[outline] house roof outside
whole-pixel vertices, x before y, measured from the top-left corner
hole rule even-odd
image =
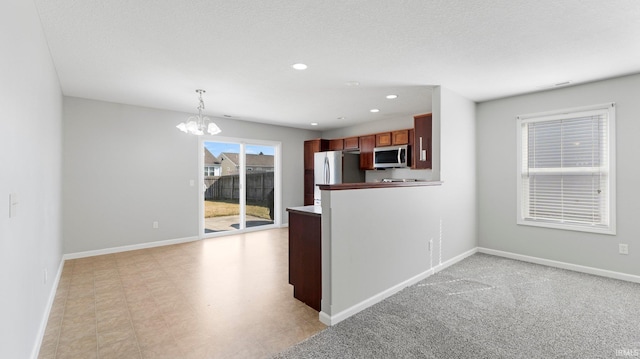
[[[274,167],[274,155],[254,154],[246,154],[246,166],[255,167]],[[229,153],[225,152],[220,154],[221,159],[224,157],[231,161],[234,165],[239,166],[239,153]]]
[[[209,150],[205,148],[204,157],[204,164],[207,165],[212,165],[217,164],[220,162],[216,156],[212,154]]]

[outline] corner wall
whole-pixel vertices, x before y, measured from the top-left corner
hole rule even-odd
[[[637,156],[640,152],[640,103],[637,95],[640,91],[640,74],[592,83],[486,102],[477,105],[477,147],[479,214],[479,247],[560,262],[640,276],[640,220],[640,208],[638,204],[640,176]],[[597,104],[616,102],[617,144],[617,236],[516,225],[516,138],[517,134],[516,115]],[[629,243],[629,255],[618,255],[618,243]]]
[[[35,358],[44,330],[55,283],[62,259],[61,226],[61,166],[62,96],[55,69],[52,62],[36,9],[32,1],[5,0],[0,3],[0,53],[2,57],[0,70],[0,283],[2,290],[0,297],[0,358]],[[16,216],[9,217],[9,196],[12,192],[17,195]]]
[[[322,310],[320,317],[323,322],[332,325],[382,300],[388,296],[475,251],[477,246],[475,140],[475,103],[446,89],[438,87],[434,90],[433,99],[434,109],[433,116],[434,156],[437,160],[433,172],[440,173],[443,184],[438,186],[322,191]]]
[[[441,223],[442,236],[448,239],[448,243],[443,249],[443,256],[444,260],[452,258],[477,246],[477,202],[476,179],[476,120],[475,103],[444,87],[437,87],[434,92],[433,132],[439,131],[440,136],[434,138],[433,162],[434,166],[434,178],[443,181],[442,190],[442,202],[433,204],[442,208]]]

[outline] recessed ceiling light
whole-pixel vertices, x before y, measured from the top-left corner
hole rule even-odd
[[[373,109],[371,109],[370,112],[375,113],[379,112],[380,110],[375,108]]]
[[[388,99],[394,99],[398,98],[398,95],[392,94],[388,95],[385,97]]]
[[[307,69],[308,66],[306,64],[300,63],[295,63],[297,64],[293,64],[292,67],[297,70],[303,70]]]
[[[336,118],[339,120],[344,120],[345,118],[346,117],[341,117],[343,116]]]
[[[358,86],[361,84],[357,81],[348,81],[344,83],[346,84],[344,85],[349,86]]]
[[[318,123],[314,122],[313,122],[309,125],[314,126],[318,126]]]

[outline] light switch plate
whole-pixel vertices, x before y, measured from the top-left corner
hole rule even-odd
[[[629,252],[628,248],[628,244],[619,244],[619,253],[622,254],[627,255]]]

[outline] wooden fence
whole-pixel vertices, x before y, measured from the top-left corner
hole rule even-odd
[[[246,176],[246,197],[247,203],[267,203],[273,200],[274,176],[274,172],[259,172],[257,173],[248,173]],[[205,200],[234,200],[239,199],[239,186],[240,182],[239,175],[227,175],[213,178],[207,178],[206,182],[211,182],[205,191]]]

